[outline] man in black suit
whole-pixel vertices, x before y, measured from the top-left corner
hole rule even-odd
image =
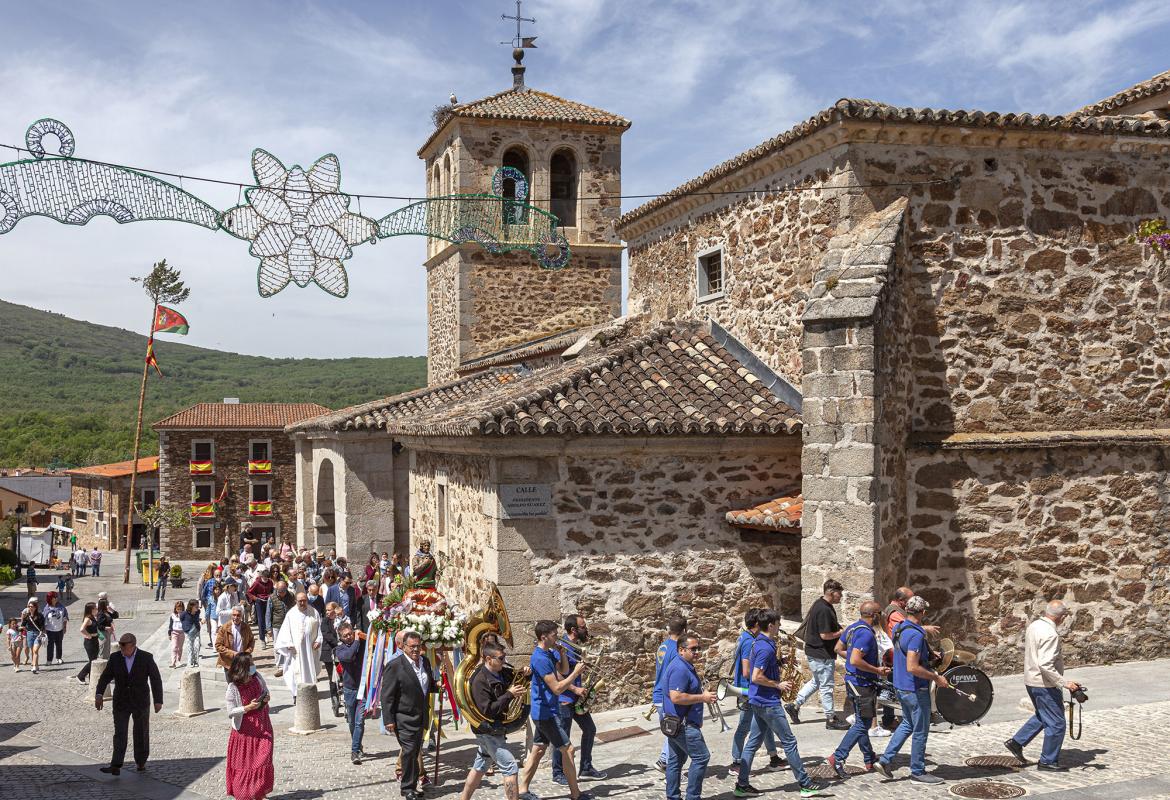
[[[151,653],[137,649],[136,636],[127,632],[119,638],[119,651],[111,655],[96,685],[95,706],[100,712],[103,706],[103,696],[109,684],[114,683],[112,711],[114,722],[113,753],[110,766],[100,768],[103,773],[118,775],[123,764],[127,745],[127,734],[131,719],[133,720],[133,754],[138,772],[143,772],[149,755],[149,717],[152,694],[155,714],[161,710],[163,703],[163,686],[160,673]]]
[[[419,760],[430,704],[429,695],[439,692],[429,664],[423,656],[422,636],[410,630],[403,636],[403,654],[392,659],[384,668],[380,693],[383,721],[387,729],[396,736],[400,747],[402,764],[401,791],[405,800],[417,800],[423,796],[417,789],[419,777]]]

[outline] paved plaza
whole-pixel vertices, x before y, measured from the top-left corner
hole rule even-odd
[[[149,769],[144,777],[130,772],[113,779],[97,772],[108,761],[112,728],[109,706],[100,713],[93,708],[91,690],[72,679],[83,659],[75,622],[66,638],[64,665],[15,674],[6,662],[0,672],[0,800],[115,800],[223,798],[223,762],[230,724],[222,712],[224,683],[216,678],[210,647],[204,649],[203,686],[208,714],[190,719],[175,717],[181,670],[171,670],[163,636],[170,603],[158,602],[137,582],[123,587],[113,554],[103,564],[107,577],[77,580],[78,599],[69,608],[78,617],[83,602],[105,589],[123,616],[117,630],[135,632],[143,648],[155,653],[166,682],[166,708],[152,719]],[[981,726],[932,730],[927,766],[949,784],[927,788],[907,781],[906,756],[900,758],[893,782],[872,774],[831,782],[825,796],[869,799],[949,796],[956,783],[982,779],[1023,787],[1029,796],[1063,800],[1170,797],[1170,761],[1159,733],[1170,726],[1170,661],[1072,669],[1069,676],[1088,684],[1091,700],[1085,707],[1083,738],[1066,742],[1063,761],[1073,768],[1061,774],[1038,773],[1034,767],[966,766],[972,756],[994,756],[993,762],[1006,763],[1002,742],[1029,716],[1018,705],[1024,694],[1018,675],[995,679],[996,704]],[[321,704],[324,731],[308,736],[291,736],[293,710],[283,682],[271,678],[270,651],[258,651],[274,697],[276,784],[273,797],[300,800],[324,797],[397,798],[393,772],[397,746],[392,736],[380,734],[376,720],[368,724],[365,747],[370,756],[361,766],[350,765],[344,720],[332,718],[326,701]],[[609,779],[585,785],[597,796],[634,800],[663,797],[663,778],[652,766],[662,740],[635,708],[596,715],[602,736],[635,727],[649,732],[596,745],[595,766],[609,773]],[[475,748],[466,728],[446,731],[438,786],[427,788],[431,797],[457,797]],[[710,719],[703,728],[713,756],[703,796],[731,799],[734,776],[728,773],[730,732],[720,733],[718,721]],[[828,779],[826,758],[841,734],[826,730],[809,707],[808,721],[796,727],[801,753],[814,775]],[[795,797],[797,789],[789,771],[770,771],[764,765],[751,778],[766,796]],[[0,607],[8,617],[23,605],[26,590],[21,582],[0,592]],[[532,788],[541,798],[567,798],[567,790],[552,783],[546,766]],[[500,780],[489,777],[478,796],[502,797]],[[193,590],[171,590],[167,599],[186,598]],[[45,590],[56,576],[42,572]],[[1038,756],[1038,741],[1027,753]]]

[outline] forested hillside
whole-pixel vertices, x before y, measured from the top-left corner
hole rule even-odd
[[[60,315],[0,301],[0,466],[78,466],[128,459],[132,449],[134,420],[146,338],[121,329],[74,320]],[[417,388],[426,382],[425,358],[275,359],[242,355],[189,346],[159,337],[155,349],[165,377],[151,375],[145,412],[143,454],[158,452],[148,424],[195,402],[220,402],[225,397],[238,397],[245,402],[315,402],[334,409]]]

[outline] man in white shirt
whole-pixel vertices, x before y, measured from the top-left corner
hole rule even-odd
[[[1054,600],[1048,604],[1044,616],[1030,623],[1025,634],[1024,677],[1027,692],[1034,705],[1035,713],[1013,737],[1005,742],[1005,747],[1022,763],[1027,762],[1022,751],[1035,736],[1044,730],[1043,749],[1036,768],[1046,771],[1063,771],[1068,768],[1059,765],[1059,756],[1066,730],[1062,687],[1072,692],[1081,687],[1075,682],[1065,680],[1060,635],[1057,628],[1068,616],[1069,611],[1062,601]]]
[[[320,615],[309,605],[306,593],[297,593],[296,606],[288,611],[274,642],[274,649],[283,670],[283,677],[294,698],[299,684],[315,684],[320,670],[320,650],[323,639]]]

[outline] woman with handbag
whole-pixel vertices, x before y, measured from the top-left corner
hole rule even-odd
[[[99,641],[99,632],[97,618],[97,604],[89,601],[84,608],[81,629],[83,645],[87,658],[86,663],[76,676],[77,681],[84,685],[91,671],[92,661],[98,657],[100,648]]]
[[[47,640],[44,615],[39,611],[39,604],[35,598],[30,598],[26,608],[22,613],[21,620],[21,625],[25,632],[25,643],[26,663],[31,664],[33,674],[39,673],[39,652]]]
[[[273,751],[274,735],[268,709],[270,696],[265,682],[253,665],[251,654],[239,653],[234,656],[228,669],[229,684],[225,697],[225,709],[232,723],[227,749],[225,769],[226,794],[238,800],[263,800],[272,790],[274,783]]]

